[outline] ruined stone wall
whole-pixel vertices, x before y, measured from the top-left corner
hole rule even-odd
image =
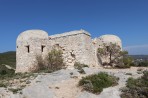
[[[44,31],[40,30],[29,30],[20,34],[17,39],[16,59],[17,64],[16,65],[16,72],[31,72],[37,69],[39,63],[37,58],[39,57],[43,58],[43,59],[47,57],[48,53],[54,48],[57,49],[62,50],[63,54],[64,61],[66,64],[68,68],[74,68],[74,64],[75,62],[79,62],[83,64],[86,64],[91,67],[92,66],[100,66],[102,63],[103,62],[108,60],[108,58],[101,58],[101,57],[97,55],[97,49],[103,45],[103,43],[107,43],[107,44],[111,42],[113,43],[117,43],[122,49],[122,44],[120,38],[114,35],[105,35],[98,38],[92,39],[91,40],[91,35],[86,31],[82,30],[67,32],[62,34],[58,34],[49,36],[47,35],[49,34]]]
[[[97,49],[101,47],[103,44],[103,42],[98,38],[96,38],[92,40],[94,51],[94,57],[96,62],[96,66],[99,66],[99,68],[102,63],[101,57],[97,55]]]
[[[51,36],[48,36],[51,38],[49,43],[51,43],[49,47],[58,46],[62,49],[63,53],[63,57],[65,62],[68,66],[70,68],[72,68],[75,62],[78,62],[89,65],[90,66],[94,66],[95,64],[94,57],[94,53],[92,43],[92,41],[89,33],[83,30],[79,30],[81,31],[74,31],[62,34],[55,35]]]

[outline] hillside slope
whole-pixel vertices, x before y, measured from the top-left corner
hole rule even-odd
[[[0,65],[4,64],[9,65],[14,68],[16,67],[16,52],[14,51],[9,51],[11,52],[0,53]]]

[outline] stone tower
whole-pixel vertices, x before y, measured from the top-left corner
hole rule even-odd
[[[121,39],[117,36],[116,35],[106,34],[108,35],[103,35],[98,38],[93,39],[93,41],[95,44],[94,43],[95,50],[95,54],[97,54],[97,50],[97,49],[102,47],[103,45],[104,44],[109,45],[111,43],[115,44],[119,46],[120,46],[120,47],[122,51],[122,43]],[[109,57],[105,58],[107,57],[104,58],[99,56],[99,58],[102,60],[99,60],[97,55],[95,57],[96,60],[100,65],[104,62],[109,62]]]
[[[16,72],[30,72],[36,70],[37,66],[37,58],[36,60],[37,55],[43,56],[47,54],[48,53],[46,53],[48,49],[47,45],[48,39],[48,35],[45,31],[39,30],[28,30],[23,32],[18,36],[17,40],[16,53],[17,64],[16,65]]]

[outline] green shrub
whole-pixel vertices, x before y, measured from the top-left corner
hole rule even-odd
[[[134,66],[141,67],[148,67],[148,61],[143,61],[141,62],[140,62],[136,65]]]
[[[79,70],[77,71],[82,74],[85,74],[85,70],[84,72],[83,67],[88,67],[88,65],[79,63],[80,62],[75,62],[74,67],[74,68]]]
[[[12,92],[14,93],[12,94],[15,94],[22,90],[22,88],[18,88],[14,89],[15,88],[9,88],[8,90]]]
[[[65,65],[63,61],[62,55],[62,51],[54,49],[52,50],[50,50],[52,51],[48,53],[48,64],[47,68],[54,70],[54,71],[57,70],[61,69],[65,67]]]
[[[132,75],[132,73],[127,73],[124,75]]]
[[[62,51],[54,49],[49,52],[47,57],[45,58],[47,59],[42,60],[44,59],[40,56],[37,56],[38,66],[39,68],[37,72],[44,72],[48,73],[59,70],[65,68],[65,66],[62,56]]]
[[[84,70],[85,69],[81,69],[77,71],[81,74],[86,74]]]
[[[84,67],[88,67],[88,65],[79,63],[80,62],[75,62],[74,67],[76,69],[80,70]]]
[[[0,66],[4,64],[9,65],[14,68],[16,67],[16,52],[7,52],[3,53],[0,53]]]
[[[148,71],[144,71],[143,74],[143,76],[137,79],[131,78],[130,77],[127,81],[126,86],[128,89],[123,91],[122,95],[121,93],[121,98],[148,98],[148,92],[147,94],[148,90]]]
[[[5,87],[6,88],[8,84],[4,82],[0,81],[0,87]]]
[[[27,78],[31,76],[35,76],[35,74],[31,73],[13,73],[15,74],[10,74],[0,75],[0,80],[7,80],[20,79]]]
[[[129,57],[131,56],[126,55],[125,54],[119,62],[117,66],[114,67],[119,68],[124,68],[122,69],[126,68],[129,68],[134,65],[133,60],[133,58]]]
[[[38,74],[30,73],[13,73],[15,74],[10,74],[0,75],[0,87],[5,87],[6,88],[10,87],[8,88],[15,86],[13,85],[17,85],[18,88],[14,89],[14,94],[16,90],[20,88],[22,89],[26,86],[25,85],[21,85],[22,82],[26,82],[24,83],[28,84],[30,83],[26,81],[29,80],[31,76],[34,77],[38,76],[36,75]],[[19,84],[16,84],[17,82],[16,83],[12,80],[16,80],[20,82]]]
[[[5,66],[4,65],[0,65],[0,75],[13,74],[15,73],[15,70],[11,69],[9,69]]]
[[[96,74],[85,77],[82,78],[79,82],[79,86],[82,86],[84,90],[97,94],[101,92],[103,89],[104,88],[111,87],[109,86],[114,86],[118,84],[118,78],[117,78],[114,76],[109,75],[106,73],[102,72],[97,74]]]

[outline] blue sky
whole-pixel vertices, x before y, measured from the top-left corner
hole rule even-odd
[[[22,32],[29,29],[41,29],[47,31],[49,35],[55,34],[57,33],[61,33],[73,30],[85,29],[86,31],[90,32],[93,38],[98,37],[104,34],[114,34],[119,36],[122,40],[124,49],[129,50],[129,54],[148,54],[148,0],[0,0],[0,52],[10,51],[15,50],[17,36]]]

